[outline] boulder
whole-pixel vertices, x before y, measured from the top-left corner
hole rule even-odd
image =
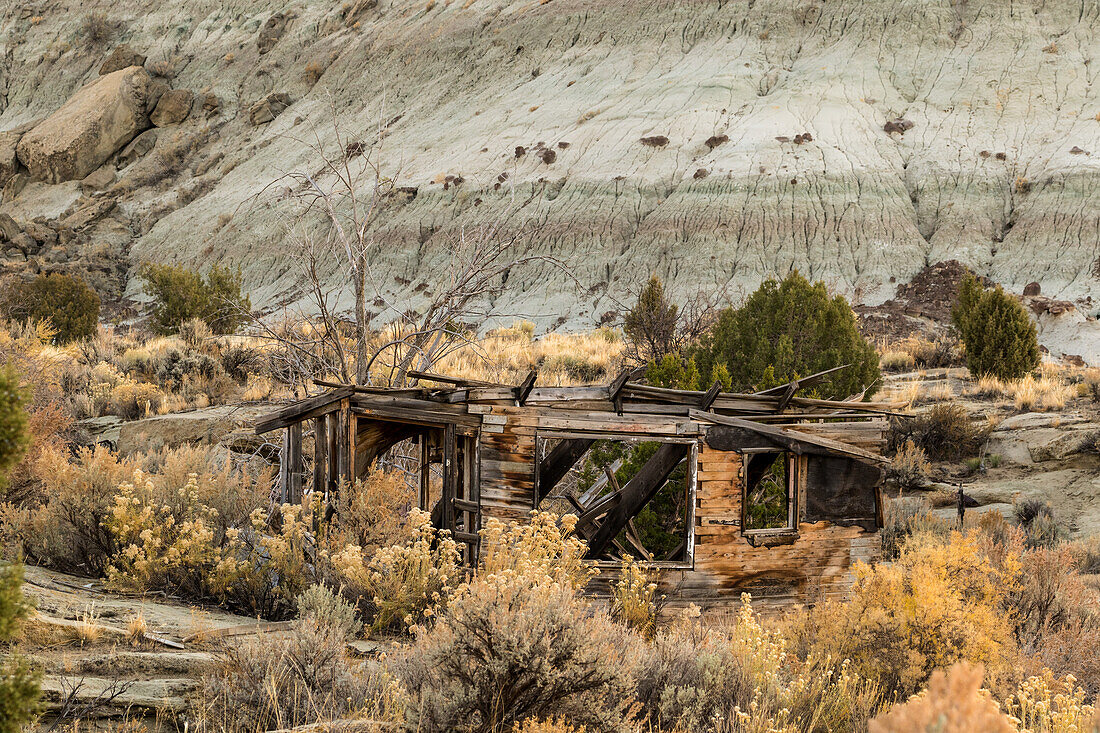
[[[116,162],[119,169],[124,168],[145,155],[153,149],[157,140],[158,131],[154,128],[146,131],[139,135],[126,146],[119,154]]]
[[[161,78],[153,77],[149,85],[146,100],[146,110],[150,112],[154,110],[163,94],[171,89],[169,84]]]
[[[170,125],[178,124],[186,119],[190,113],[193,100],[193,93],[186,89],[172,89],[164,92],[160,97],[150,117],[152,124],[157,127],[164,127]]]
[[[147,57],[137,52],[127,44],[121,44],[116,46],[101,66],[99,72],[101,76],[105,75],[133,66],[144,66]]]
[[[112,155],[150,125],[145,112],[150,76],[141,67],[133,66],[106,75],[80,89],[59,109],[24,135],[17,147],[18,158],[28,169],[34,179],[52,183],[81,179],[99,167]]]
[[[275,92],[252,105],[249,111],[249,118],[252,125],[257,126],[268,123],[273,120],[291,104],[290,96],[285,93]]]
[[[16,198],[30,180],[26,170],[21,170],[5,182],[0,193],[0,200],[5,201],[9,201]]]
[[[15,151],[22,134],[12,131],[0,133],[0,188],[19,172],[21,166]]]
[[[10,215],[0,212],[0,241],[12,241],[22,232],[22,228],[14,221]]]
[[[120,454],[127,455],[138,452],[151,452],[164,447],[177,447],[187,444],[216,445],[243,431],[253,432],[252,422],[271,410],[270,405],[255,405],[221,406],[195,410],[188,412],[157,416],[126,423],[121,426],[118,438],[118,450]]]
[[[268,18],[260,30],[257,42],[258,50],[261,55],[265,54],[272,49],[285,32],[288,20],[288,15],[281,13],[276,13]]]

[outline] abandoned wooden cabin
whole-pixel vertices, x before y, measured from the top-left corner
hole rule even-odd
[[[608,386],[536,387],[534,372],[518,387],[414,372],[421,386],[399,389],[333,385],[322,394],[295,402],[256,422],[257,433],[283,430],[280,485],[284,501],[300,502],[304,492],[334,492],[341,483],[363,477],[380,462],[406,471],[421,508],[432,513],[433,522],[459,540],[465,562],[476,563],[480,528],[489,517],[523,522],[534,508],[578,515],[578,532],[588,541],[589,556],[607,580],[626,554],[656,569],[661,590],[672,606],[694,603],[706,610],[731,605],[746,591],[763,604],[810,603],[848,591],[854,562],[876,557],[883,523],[881,452],[890,404],[798,397],[798,390],[819,383],[826,373],[756,394],[685,391],[659,388],[632,381],[636,373],[623,373]]]

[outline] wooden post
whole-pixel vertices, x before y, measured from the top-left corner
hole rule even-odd
[[[458,481],[458,467],[456,459],[456,440],[455,425],[451,423],[446,425],[444,433],[443,460],[443,470],[444,476],[441,503],[442,501],[441,528],[454,532],[455,527],[454,516],[454,506],[453,502]]]
[[[357,476],[356,454],[357,448],[357,426],[358,418],[349,411],[347,418],[348,451],[347,468],[347,481],[349,485],[353,484]]]
[[[287,503],[288,498],[289,478],[288,462],[290,446],[290,427],[283,429],[283,435],[282,448],[280,451],[280,457],[278,487],[278,492],[280,503]]]
[[[325,450],[327,443],[327,438],[325,426],[325,418],[322,416],[312,419],[314,434],[314,458],[313,489],[319,496],[323,496],[325,489],[325,482],[327,466],[327,459]]]
[[[334,411],[325,415],[326,428],[325,432],[327,456],[327,494],[333,495],[337,488],[339,473],[337,437],[337,427],[338,415]]]
[[[336,478],[338,482],[348,480],[350,463],[350,437],[349,433],[350,417],[350,401],[345,399],[341,401],[337,417],[336,429],[337,453],[338,458]]]
[[[418,505],[421,510],[430,512],[432,508],[430,505],[430,453],[431,431],[425,430],[420,437],[420,481]]]
[[[293,504],[301,501],[303,477],[302,444],[302,427],[300,422],[290,425],[287,429],[287,472],[288,480],[284,497],[284,502]]]

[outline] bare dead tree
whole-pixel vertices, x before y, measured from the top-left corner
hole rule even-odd
[[[403,385],[412,370],[427,370],[456,349],[473,344],[469,326],[488,317],[490,304],[504,291],[510,275],[518,269],[538,263],[560,270],[575,281],[565,262],[549,255],[525,253],[524,247],[535,230],[521,213],[540,197],[538,188],[527,199],[517,202],[514,188],[509,188],[506,210],[491,221],[457,226],[436,238],[441,247],[439,278],[424,290],[431,297],[420,307],[393,302],[373,264],[393,242],[380,234],[386,212],[400,205],[408,193],[397,186],[401,166],[386,164],[383,145],[388,125],[381,114],[368,140],[353,139],[345,134],[332,111],[332,131],[335,144],[325,144],[318,135],[307,144],[318,163],[316,171],[291,171],[264,189],[280,188],[282,199],[291,201],[293,214],[288,226],[288,240],[300,272],[304,298],[318,327],[307,334],[257,319],[261,332],[283,346],[282,353],[288,367],[311,367],[298,372],[304,379],[317,377],[316,371],[328,369],[346,383],[368,384],[381,369],[388,384]],[[353,297],[350,312],[338,310],[339,295],[350,290]],[[318,214],[328,226],[324,233],[318,233],[315,222]],[[385,326],[388,337],[379,337],[378,323]],[[371,304],[382,306],[377,314],[369,310]]]

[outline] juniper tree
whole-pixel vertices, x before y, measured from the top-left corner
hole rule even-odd
[[[985,289],[974,275],[968,275],[961,283],[957,302],[952,311],[953,323],[965,346],[967,366],[974,376],[993,376],[1002,380],[1013,380],[1021,378],[1039,366],[1040,357],[1035,326],[1021,303],[1015,298],[1005,293],[1000,286],[990,289]]]
[[[841,295],[830,296],[822,282],[812,284],[795,271],[782,280],[768,279],[738,308],[728,308],[721,313],[714,327],[702,340],[694,355],[705,383],[712,383],[724,366],[736,391],[756,391],[770,388],[810,374],[847,364],[848,368],[830,375],[813,390],[820,397],[842,399],[865,390],[870,395],[880,377],[878,355],[858,330],[854,312]]]

